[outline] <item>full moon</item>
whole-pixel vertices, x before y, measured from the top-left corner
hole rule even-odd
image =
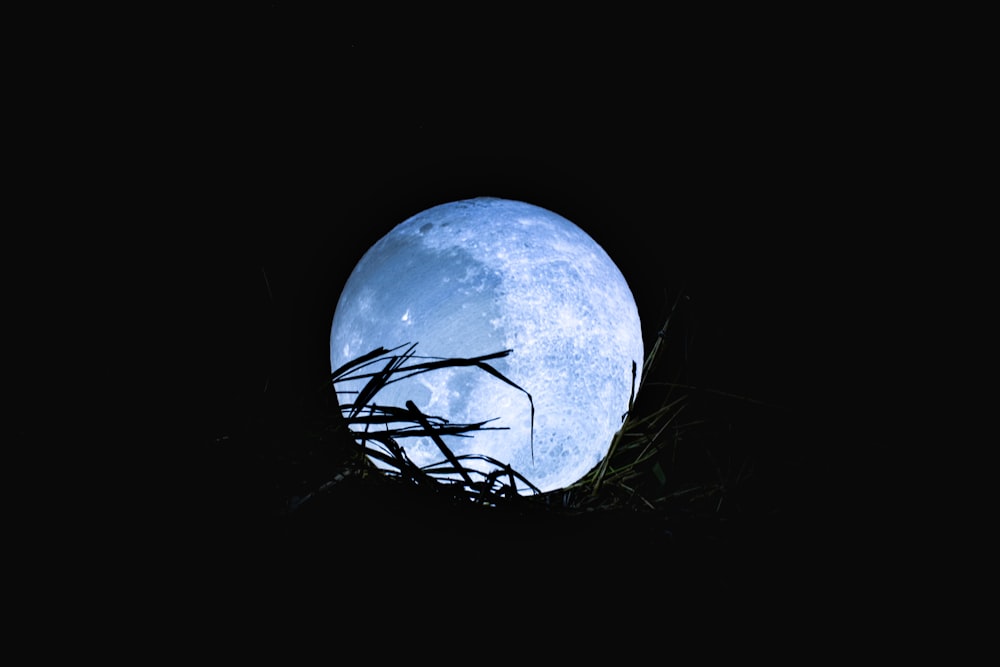
[[[644,357],[641,325],[634,297],[621,271],[598,243],[578,226],[552,211],[521,201],[483,197],[436,205],[398,224],[367,251],[350,274],[336,306],[330,337],[330,365],[335,369],[379,347],[390,349],[413,342],[417,356],[470,358],[510,349],[512,353],[489,363],[532,396],[534,407],[533,439],[531,406],[525,394],[476,367],[439,369],[389,384],[374,399],[378,405],[403,407],[409,399],[423,412],[456,423],[493,422],[470,437],[444,436],[454,454],[482,454],[509,465],[544,492],[567,487],[587,474],[606,454],[628,408],[633,385],[633,362],[641,370]],[[443,461],[442,451],[427,437],[400,440],[408,458],[419,467]],[[364,382],[356,379],[353,386],[338,383],[338,391],[359,390]]]

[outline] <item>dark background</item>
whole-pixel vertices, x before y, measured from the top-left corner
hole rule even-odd
[[[340,289],[354,263],[373,242],[401,220],[434,204],[482,194],[520,199],[557,211],[589,232],[620,265],[637,299],[648,349],[664,320],[670,297],[683,289],[696,322],[687,333],[690,360],[708,387],[781,403],[811,403],[852,366],[864,324],[881,284],[876,258],[889,240],[874,197],[888,179],[878,172],[879,148],[871,144],[879,116],[857,108],[817,62],[725,62],[663,87],[593,62],[558,65],[523,78],[498,63],[471,77],[442,70],[449,62],[394,63],[372,72],[365,50],[347,45],[320,71],[281,60],[235,102],[208,82],[202,96],[196,90],[161,131],[186,152],[172,179],[171,234],[183,238],[192,276],[204,271],[210,281],[179,297],[204,308],[206,329],[228,344],[217,360],[220,379],[256,373],[243,387],[295,385],[323,375],[330,318]],[[227,401],[219,416],[241,403]]]
[[[721,51],[708,43],[612,58],[602,52],[562,51],[525,63],[489,57],[467,70],[454,53],[380,60],[378,50],[349,39],[317,54],[300,52],[289,36],[251,61],[249,78],[237,54],[214,60],[159,101],[156,145],[173,167],[155,189],[164,193],[162,233],[180,246],[171,297],[188,315],[180,326],[184,353],[170,371],[181,374],[181,418],[169,425],[183,442],[177,461],[197,468],[196,483],[174,487],[185,513],[214,527],[231,519],[244,522],[269,481],[265,470],[249,467],[237,443],[265,434],[277,442],[306,416],[306,397],[328,374],[328,332],[340,288],[364,251],[395,224],[434,204],[483,195],[520,199],[554,210],[588,231],[618,263],[635,294],[649,350],[674,298],[684,297],[669,337],[671,362],[687,385],[761,400],[776,411],[748,416],[745,402],[715,402],[703,416],[760,460],[766,516],[705,561],[730,563],[725,576],[708,567],[692,580],[756,588],[791,567],[796,585],[820,585],[820,554],[843,547],[842,524],[860,526],[855,462],[870,455],[885,427],[873,412],[889,378],[876,352],[884,342],[880,324],[892,317],[880,258],[892,247],[884,200],[899,185],[883,166],[895,146],[891,113],[878,103],[885,89],[837,50],[810,49],[806,39],[776,46],[738,42]],[[645,545],[659,558],[670,552],[644,525],[631,530],[617,518],[599,526],[566,528],[566,545],[537,547],[612,554],[615,563],[632,557],[615,544]],[[352,539],[330,539],[337,548],[380,532],[372,527],[400,508],[376,494],[374,500],[344,500],[355,512],[380,507]],[[506,528],[530,545],[535,526]],[[690,537],[698,554],[716,548]],[[780,554],[805,553],[794,567]],[[451,522],[446,513],[433,520],[434,526]]]
[[[660,601],[679,591],[759,600],[778,591],[798,600],[828,597],[871,545],[871,530],[883,519],[869,485],[892,433],[898,378],[893,324],[903,312],[896,297],[907,277],[896,208],[915,194],[902,164],[919,154],[896,96],[905,71],[896,60],[807,21],[808,30],[754,32],[738,20],[668,21],[662,32],[603,47],[585,33],[553,45],[548,27],[480,43],[477,37],[384,44],[330,18],[334,32],[303,28],[306,18],[269,5],[246,20],[181,21],[184,31],[133,31],[94,62],[58,61],[60,103],[38,105],[47,136],[69,157],[53,163],[79,183],[59,200],[75,212],[67,229],[103,251],[91,256],[70,240],[59,249],[98,267],[98,277],[59,290],[80,290],[82,309],[75,322],[99,344],[86,348],[95,372],[64,375],[99,378],[108,357],[122,358],[134,376],[106,391],[88,383],[71,395],[99,402],[97,437],[125,441],[102,493],[102,506],[87,516],[111,520],[113,534],[165,559],[155,576],[172,583],[211,579],[228,591],[283,591],[295,605],[362,579],[388,599],[458,574],[466,582],[489,573],[491,585],[525,585],[549,601],[577,600],[594,593],[579,578],[549,567],[516,581],[514,564],[568,562],[609,579],[599,590],[627,602]],[[729,452],[756,461],[759,474],[744,516],[728,516],[724,527],[676,516],[618,514],[575,520],[470,514],[376,487],[337,494],[301,524],[274,517],[286,471],[281,446],[300,437],[313,393],[329,373],[328,334],[340,288],[366,249],[401,220],[436,204],[472,196],[513,197],[547,208],[578,224],[609,252],[633,288],[649,350],[674,300],[682,298],[667,335],[669,369],[694,389],[700,417]],[[40,443],[65,390],[25,365],[14,433]],[[116,326],[104,328],[91,304],[99,297],[110,304]],[[38,224],[31,232],[38,248],[50,248],[50,227]],[[25,296],[25,322],[49,307]],[[35,263],[23,280],[48,280],[46,264]],[[53,337],[79,345],[82,335],[57,328]],[[705,392],[723,392],[755,400],[705,399]],[[374,581],[356,576],[356,567],[381,573]],[[425,567],[418,576],[401,563],[414,561]],[[30,327],[22,343],[38,344]]]
[[[694,58],[691,71],[668,63],[606,62],[601,55],[556,58],[522,67],[488,60],[470,72],[454,68],[453,58],[380,61],[362,44],[345,43],[317,65],[287,55],[261,64],[259,78],[230,93],[224,77],[199,80],[162,129],[168,151],[181,162],[171,181],[168,232],[181,238],[185,290],[173,295],[190,314],[184,334],[196,352],[172,370],[186,371],[181,438],[194,449],[197,485],[179,487],[183,507],[211,533],[230,521],[249,522],[250,541],[273,545],[289,539],[302,550],[385,554],[403,543],[450,556],[473,539],[526,545],[540,555],[586,553],[585,562],[625,565],[636,558],[685,562],[688,571],[655,586],[761,593],[780,585],[791,591],[831,586],[827,556],[864,547],[844,536],[843,526],[862,527],[855,508],[861,487],[851,474],[882,433],[871,412],[887,378],[870,355],[879,347],[883,284],[877,259],[890,241],[878,201],[892,182],[880,169],[884,119],[868,92],[823,54],[800,58],[787,51]],[[618,263],[635,294],[649,350],[675,298],[683,298],[669,334],[670,362],[688,386],[743,396],[768,405],[753,410],[739,400],[706,403],[702,415],[738,454],[756,459],[758,506],[726,524],[724,540],[712,528],[653,525],[630,516],[552,526],[529,519],[493,530],[434,506],[424,506],[369,490],[337,500],[292,538],[252,516],[274,484],[240,445],[266,433],[273,443],[291,435],[307,414],[308,395],[328,374],[328,334],[340,288],[364,251],[395,224],[437,203],[484,195],[524,200],[554,210],[588,231]],[[512,557],[509,550],[492,546],[486,551]]]

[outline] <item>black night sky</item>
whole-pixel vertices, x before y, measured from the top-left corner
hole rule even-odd
[[[495,56],[469,63],[447,50],[380,58],[380,49],[360,38],[299,42],[289,20],[187,56],[181,46],[142,70],[147,84],[126,122],[135,141],[123,152],[137,228],[135,259],[161,251],[168,260],[154,296],[178,315],[156,325],[171,343],[155,348],[156,372],[170,374],[172,390],[155,425],[154,483],[142,491],[160,510],[141,521],[186,578],[213,577],[231,590],[253,587],[287,596],[289,606],[340,589],[367,567],[380,599],[444,579],[490,576],[485,586],[520,586],[550,606],[593,594],[553,565],[533,570],[531,563],[575,562],[586,573],[612,573],[609,590],[629,604],[664,604],[679,593],[756,600],[778,592],[800,602],[831,594],[845,565],[864,544],[852,467],[878,444],[885,427],[869,422],[892,370],[875,362],[891,312],[881,259],[892,246],[883,204],[870,203],[897,185],[883,167],[892,148],[874,86],[851,74],[851,63],[798,42],[774,46],[747,40],[727,51],[696,41],[629,54],[567,49],[525,63]],[[301,521],[276,515],[275,504],[301,451],[282,452],[312,418],[310,398],[329,373],[328,335],[340,288],[366,249],[400,221],[433,205],[478,195],[518,199],[556,211],[588,232],[620,266],[636,297],[648,351],[675,300],[679,305],[666,336],[668,364],[695,397],[690,418],[705,422],[705,443],[717,437],[726,456],[712,462],[731,480],[734,462],[752,460],[755,476],[744,497],[745,511],[727,513],[723,522],[680,514],[491,518],[419,501],[398,490],[359,488],[332,496]]]

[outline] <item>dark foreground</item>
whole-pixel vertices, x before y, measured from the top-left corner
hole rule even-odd
[[[304,429],[284,427],[268,434],[266,427],[205,442],[204,473],[197,493],[182,498],[181,541],[161,545],[173,555],[173,574],[183,586],[194,584],[200,597],[213,590],[227,604],[306,609],[318,604],[419,616],[426,605],[452,605],[461,616],[465,609],[542,611],[560,614],[599,614],[600,609],[659,617],[690,605],[721,610],[758,608],[762,604],[785,618],[790,610],[824,606],[837,596],[844,560],[835,561],[831,544],[843,548],[819,495],[824,491],[808,457],[794,455],[788,448],[801,442],[792,416],[740,405],[730,408],[727,428],[704,430],[703,442],[692,434],[689,453],[705,453],[715,466],[698,493],[678,495],[651,506],[623,501],[564,503],[559,493],[483,507],[437,489],[396,481],[376,472],[362,473],[350,442],[326,438],[300,438]],[[666,481],[673,488],[690,488],[701,473],[697,456],[673,452],[678,468]]]

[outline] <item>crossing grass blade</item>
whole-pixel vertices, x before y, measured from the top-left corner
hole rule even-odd
[[[470,486],[473,484],[472,480],[467,470],[460,465],[454,454],[446,444],[442,438],[430,425],[425,415],[419,411],[415,404],[410,400],[406,400],[406,407],[413,413],[413,418],[425,429],[435,444],[441,451],[466,483]]]

